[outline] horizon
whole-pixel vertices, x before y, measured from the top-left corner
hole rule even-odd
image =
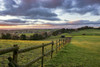
[[[64,29],[62,28],[67,29],[76,29],[81,28],[86,26],[87,25],[79,26],[77,28],[77,24],[76,27],[70,27],[72,26],[67,27],[63,27],[65,26],[59,28],[59,26],[54,28],[55,27],[51,28],[52,27],[48,28],[43,27],[45,28],[26,28],[28,27],[24,28],[3,28],[1,29],[0,27],[0,31],[7,30],[40,30],[44,29],[42,30],[47,29]],[[95,27],[91,26],[87,26],[89,27],[98,28],[100,28],[100,26],[93,26]]]

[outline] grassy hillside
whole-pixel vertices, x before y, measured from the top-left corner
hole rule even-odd
[[[27,36],[30,36],[35,34],[33,33],[23,33],[19,34],[19,36],[23,34]]]
[[[49,43],[52,41],[30,41],[24,40],[26,41],[22,40],[0,40],[0,49],[7,48],[11,47],[16,44],[18,45],[20,49],[24,48],[38,45],[42,45],[42,43]],[[38,49],[29,51],[30,52],[24,52],[26,53],[19,54],[18,59],[18,63],[22,65],[23,64],[27,63],[33,59],[35,59],[35,58],[40,56],[41,54],[41,48]],[[7,58],[10,56],[12,56],[12,51],[11,53],[3,54],[5,55],[0,55],[0,67],[7,67],[8,62]],[[51,49],[49,47],[51,46],[49,46],[45,48],[45,53],[48,49],[49,50]],[[34,65],[35,66],[40,65],[39,62]]]
[[[76,36],[74,35],[78,36],[83,34],[87,35],[96,36],[100,36],[100,30],[94,29],[90,29],[86,30],[83,30],[71,33],[70,35]]]
[[[85,36],[83,37],[88,36],[100,36],[100,30],[94,29],[90,29],[86,30],[83,30],[70,33],[64,33],[57,36],[52,36],[46,40],[54,40],[60,38],[61,38],[62,35],[66,35],[64,36],[69,37],[81,36]],[[82,35],[82,34],[86,34],[87,35]]]
[[[57,55],[58,56],[56,56],[50,61],[46,64],[45,63],[45,67],[100,67],[100,36],[84,36],[86,37],[82,36],[75,36],[77,37],[73,37],[72,42],[64,47],[65,48],[61,50]]]
[[[32,46],[41,45],[43,43],[48,43],[52,41],[41,41],[43,40],[39,41],[35,41],[25,40],[0,40],[0,49],[11,47],[16,44],[21,48],[19,49]]]
[[[16,44],[21,48],[19,49],[32,46],[41,45],[43,43],[48,43],[54,40],[58,40],[61,36],[61,35],[65,35],[67,37],[72,36],[73,38],[71,44],[65,46],[64,49],[61,50],[54,59],[47,63],[45,63],[47,67],[67,67],[65,66],[72,67],[82,67],[82,65],[85,65],[85,67],[89,67],[90,65],[92,67],[91,65],[92,63],[93,67],[97,67],[99,67],[96,65],[99,65],[100,57],[99,59],[100,55],[100,44],[99,46],[100,42],[99,43],[100,39],[100,30],[96,30],[92,29],[93,30],[84,30],[71,33],[70,34],[66,33],[56,36],[52,36],[44,40],[35,41],[23,40],[0,40],[0,49],[11,47],[15,44]],[[20,54],[18,60],[19,58],[18,62],[19,61],[18,63],[20,64],[24,64],[30,61],[40,55],[41,55],[41,49],[36,49],[38,50],[34,50],[24,53]],[[0,65],[2,65],[2,67],[3,67],[4,63],[5,64],[7,65],[8,61],[7,62],[7,57],[12,56],[12,53],[7,53],[9,54],[1,55],[0,58]],[[51,46],[49,46],[45,48],[45,52],[50,49]],[[34,67],[38,67],[36,66],[41,64],[38,61],[37,63],[35,63]],[[84,33],[87,35],[82,35]],[[28,35],[32,35],[30,34],[25,34]],[[54,66],[57,65],[59,66]],[[48,59],[47,57],[46,59]],[[5,65],[4,67],[6,67]],[[4,61],[6,62],[3,62]]]
[[[87,30],[83,30],[70,33],[69,35],[76,36],[84,36],[83,34],[85,34],[85,36],[95,36],[100,36],[100,30],[94,29],[89,29]]]

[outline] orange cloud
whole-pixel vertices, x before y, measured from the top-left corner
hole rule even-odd
[[[2,24],[1,26],[0,24],[0,29],[44,29],[52,27],[52,25],[46,24],[42,24],[30,25],[8,25]]]

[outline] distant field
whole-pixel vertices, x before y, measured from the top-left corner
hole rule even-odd
[[[84,34],[86,35],[84,36],[100,36],[100,30],[93,29],[89,29],[87,30],[83,30],[75,32],[70,33],[70,35],[75,36],[81,36],[79,35],[83,36],[85,35],[81,35]]]
[[[33,33],[20,33],[19,36],[23,34],[27,36],[30,36],[35,34]]]
[[[93,29],[89,29],[87,30],[83,30],[75,32],[69,33],[64,33],[60,35],[56,36],[52,36],[46,40],[53,40],[59,38],[61,38],[61,35],[66,35],[64,36],[68,37],[81,36],[100,36],[100,30]],[[87,35],[82,35],[82,34],[86,34]]]
[[[90,35],[94,36],[100,36],[100,30],[92,29],[87,29],[89,30],[84,30],[76,32],[71,33],[71,35],[75,35],[73,36],[77,35],[78,36],[83,34],[87,35],[88,35],[92,36]],[[83,35],[83,36],[84,36],[85,35]]]
[[[11,30],[7,31],[9,30],[5,31],[7,30],[1,31],[0,29],[0,36],[1,38],[1,33],[16,33],[16,31],[19,36],[22,34],[25,34],[27,36],[34,35],[34,33],[35,33],[48,32],[58,30],[56,29],[28,29],[30,30],[26,29],[28,30]]]
[[[25,40],[0,40],[0,47],[1,49],[11,47],[16,44],[17,45],[21,48],[23,48],[31,46],[41,45],[43,43],[48,43],[52,41],[41,41],[43,40],[39,41],[35,41]]]

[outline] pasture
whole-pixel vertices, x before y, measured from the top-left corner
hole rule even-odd
[[[90,29],[88,30],[84,30],[73,32],[69,34],[70,33],[63,33],[63,34],[56,36],[52,36],[44,40],[30,40],[32,41],[28,40],[2,40],[1,38],[0,43],[0,49],[11,47],[16,44],[20,47],[20,49],[27,47],[33,46],[40,45],[43,43],[49,43],[54,40],[54,41],[59,39],[61,36],[61,35],[65,35],[67,37],[71,36],[72,38],[73,36],[72,41],[72,42],[64,47],[64,48],[59,51],[57,55],[54,55],[54,58],[51,60],[47,60],[45,59],[49,59],[47,57],[44,59],[48,62],[45,62],[45,67],[67,67],[65,66],[70,67],[98,67],[100,66],[99,62],[100,64],[100,30]],[[18,63],[20,64],[24,64],[35,58],[36,58],[36,57],[41,55],[41,49],[36,49],[38,50],[34,50],[24,53],[21,54],[17,57],[19,58]],[[8,60],[7,62],[7,57],[12,56],[12,53],[7,53],[9,54],[1,55],[0,58],[0,64],[2,67],[6,67],[7,66]],[[38,62],[33,65],[35,67],[36,67],[40,66],[40,62]],[[45,52],[50,49],[51,46],[49,46],[45,48]],[[32,34],[28,34],[26,35],[30,35]],[[86,35],[81,35],[84,34]],[[6,65],[4,65],[5,63]],[[6,62],[3,62],[4,61]]]
[[[45,63],[45,67],[100,67],[100,36],[76,36],[72,38],[72,42],[64,47],[64,49],[63,49],[51,60],[46,64]]]
[[[17,44],[19,46],[19,50],[20,49],[33,46],[40,45],[43,43],[49,43],[52,41],[32,41],[24,40],[26,41],[22,40],[0,40],[0,49],[6,48],[13,47],[13,45]],[[38,48],[40,49],[32,50],[28,52],[23,53],[18,56],[18,63],[22,65],[23,64],[27,63],[33,59],[41,55],[41,48]],[[7,58],[10,56],[12,56],[12,51],[11,53],[3,54],[5,55],[0,55],[0,66],[5,67],[7,66],[8,62]],[[50,45],[49,47],[48,45],[45,49],[45,53],[48,49],[49,50]],[[39,63],[38,61],[35,65],[34,63],[34,67],[36,64],[36,66],[40,65],[37,63]]]

